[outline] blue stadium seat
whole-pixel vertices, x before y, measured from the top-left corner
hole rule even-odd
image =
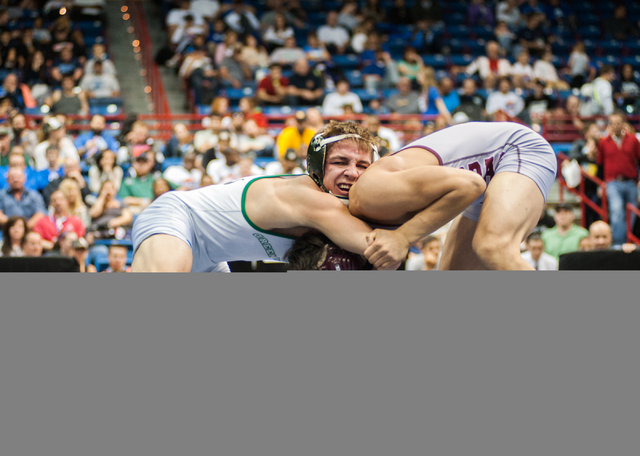
[[[254,163],[258,166],[264,169],[267,164],[271,162],[276,161],[273,157],[257,157],[254,159]]]
[[[197,105],[196,108],[196,114],[205,115],[209,115],[211,111],[211,106],[209,105]]]
[[[281,115],[288,115],[294,113],[293,109],[289,106],[266,106],[262,108],[262,110],[263,114],[268,115],[268,114]]]
[[[382,91],[382,95],[383,99],[387,99],[394,95],[398,93],[398,89],[383,89]]]
[[[359,97],[363,103],[376,99],[380,96],[379,95],[378,91],[365,89],[355,89],[351,91],[353,92],[359,96]]]
[[[471,33],[475,35],[476,35],[477,38],[486,39],[492,39],[494,35],[493,28],[490,26],[475,26],[471,28]]]
[[[434,55],[432,54],[422,55],[423,61],[425,66],[431,66],[435,69],[441,69],[446,66],[446,62],[445,57],[439,54]]]
[[[346,77],[352,89],[353,88],[361,88],[363,85],[363,80],[361,72],[358,70],[353,70],[346,73]]]
[[[238,102],[241,98],[249,96],[253,96],[254,90],[249,87],[237,89],[233,88],[226,88],[226,95],[232,103]]]
[[[631,56],[623,57],[620,59],[622,64],[631,64],[635,71],[640,69],[640,55],[633,55],[635,56]]]
[[[583,26],[594,25],[598,25],[600,21],[600,17],[597,15],[590,12],[584,12],[576,14],[577,23]]]
[[[597,42],[597,46],[607,55],[619,55],[622,49],[622,44],[617,40],[602,40],[604,41]]]
[[[576,34],[580,35],[583,39],[596,39],[600,37],[601,31],[600,27],[593,25],[588,26],[579,27]]]
[[[451,25],[446,27],[446,31],[451,37],[458,38],[468,38],[469,36],[470,30],[468,26],[464,25]]]
[[[89,101],[90,106],[107,106],[113,104],[114,104],[120,107],[123,103],[122,99],[118,97],[110,97],[106,98],[93,98],[89,100]]]
[[[449,59],[452,65],[461,66],[466,66],[473,62],[474,59],[475,58],[469,55],[450,55]]]
[[[633,40],[628,40],[624,41],[624,47],[632,54],[636,54],[640,53],[640,40],[636,39],[631,39]]]
[[[598,69],[599,68],[604,65],[607,64],[612,66],[616,68],[620,65],[620,61],[619,58],[612,55],[607,55],[609,56],[598,57],[594,57],[592,60]]]
[[[356,69],[359,64],[359,59],[358,55],[352,54],[348,54],[346,55],[334,55],[332,59],[334,64],[339,67],[343,69]]]
[[[180,165],[182,162],[182,158],[178,157],[166,157],[161,166],[162,173],[163,172],[168,168],[167,167]]]

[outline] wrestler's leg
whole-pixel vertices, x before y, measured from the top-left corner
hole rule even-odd
[[[544,205],[544,198],[539,188],[533,180],[526,176],[512,172],[503,172],[496,174],[490,182],[485,193],[483,205],[472,242],[472,248],[487,269],[496,270],[530,270],[534,269],[520,256],[520,244],[536,225]]]
[[[438,267],[439,270],[482,270],[486,269],[484,265],[472,248],[472,242],[477,226],[477,222],[468,218],[463,215],[459,215],[453,222],[447,234]]]
[[[135,253],[132,265],[132,272],[190,272],[192,267],[193,257],[191,248],[186,242],[174,236],[163,234],[156,234],[144,240],[140,245]]]

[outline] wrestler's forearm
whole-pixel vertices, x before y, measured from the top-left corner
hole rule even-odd
[[[398,228],[395,232],[402,236],[411,245],[432,233],[436,230],[452,220],[465,209],[483,193],[479,188],[471,185],[459,188],[447,193],[428,206]]]

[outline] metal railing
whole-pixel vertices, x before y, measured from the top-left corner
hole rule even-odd
[[[634,213],[638,219],[640,216],[640,210],[631,203],[627,203],[626,208],[627,235],[627,242],[631,243],[635,243],[636,245],[640,246],[640,238],[634,235],[633,230],[633,225],[631,221],[631,214]]]
[[[581,177],[578,188],[572,188],[568,186],[561,172],[558,173],[559,193],[559,201],[564,202],[564,189],[580,198],[581,220],[582,227],[586,228],[586,206],[588,206],[602,218],[607,223],[609,217],[608,213],[606,187],[605,182],[598,178],[590,175],[581,167],[580,172]],[[585,179],[591,181],[602,189],[601,198],[603,206],[599,206],[588,197],[585,192]],[[560,171],[563,160],[569,160],[569,157],[562,153],[557,153],[558,163],[558,168]]]

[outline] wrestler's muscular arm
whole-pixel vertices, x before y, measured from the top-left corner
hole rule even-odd
[[[303,227],[315,229],[323,233],[337,245],[346,250],[363,255],[368,245],[368,236],[372,233],[372,229],[365,222],[352,216],[346,206],[335,196],[319,191],[309,177],[302,177],[295,179],[277,180],[273,179],[265,180],[263,186],[254,188],[255,193],[250,194],[251,200],[247,210],[252,212],[251,217],[257,225],[264,229],[279,230],[295,229]],[[397,269],[400,263],[395,263],[383,256],[388,269]]]
[[[439,166],[421,166],[411,169],[390,173],[384,181],[384,186],[389,186],[388,198],[393,205],[409,214],[415,214],[395,231],[376,230],[371,234],[374,240],[365,252],[365,257],[378,269],[387,269],[387,262],[395,263],[404,260],[410,246],[450,221],[458,215],[485,191],[486,185],[483,178],[476,173],[470,171]]]

